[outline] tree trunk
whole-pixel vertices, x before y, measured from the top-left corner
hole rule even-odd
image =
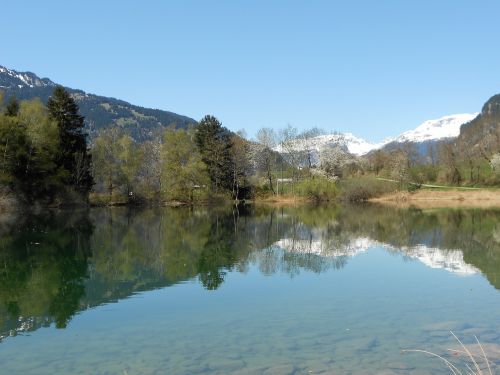
[[[272,182],[272,176],[270,168],[268,167],[267,173],[268,175],[269,184],[270,188],[273,193],[274,195],[275,193]]]

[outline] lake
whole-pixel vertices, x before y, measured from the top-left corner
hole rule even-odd
[[[500,369],[500,210],[458,209],[401,209],[370,205],[321,207],[308,206],[288,207],[163,208],[155,209],[102,208],[75,212],[51,211],[29,217],[1,216],[0,226],[0,374],[378,374],[444,374],[451,373],[440,360],[421,353],[401,353],[402,349],[424,349],[443,355],[460,365],[466,358],[446,349],[458,347],[450,329],[467,345],[473,344],[477,335],[495,368]]]

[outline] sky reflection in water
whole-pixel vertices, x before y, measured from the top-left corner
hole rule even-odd
[[[454,345],[449,329],[471,343],[475,333],[492,353],[490,360],[500,360],[500,210],[438,210],[428,211],[386,208],[377,206],[311,207],[304,206],[293,208],[164,209],[154,210],[100,209],[77,213],[52,213],[23,219],[7,218],[1,223],[0,262],[0,334],[4,337],[0,345],[0,373],[150,374],[305,373],[407,373],[448,373],[440,363],[416,354],[400,355],[402,348],[423,348],[441,353]]]

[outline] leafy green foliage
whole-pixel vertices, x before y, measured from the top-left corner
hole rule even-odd
[[[172,200],[184,200],[187,198],[189,202],[193,202],[196,198],[200,198],[203,194],[209,181],[206,164],[202,160],[201,156],[194,141],[194,135],[192,130],[188,130],[169,128],[164,133],[164,141],[162,151],[163,168],[164,168],[162,185],[167,199]]]
[[[239,135],[233,134],[222,126],[214,116],[206,116],[196,128],[178,129],[173,126],[166,129],[163,134],[143,143],[135,142],[127,131],[119,127],[112,127],[105,130],[93,140],[92,148],[93,160],[93,173],[95,180],[95,194],[92,198],[93,202],[99,204],[116,204],[136,202],[145,202],[174,201],[178,203],[193,203],[197,201],[221,197],[248,198],[252,191],[248,177],[251,172],[249,142]],[[103,194],[107,194],[108,198],[103,198]]]
[[[299,196],[304,196],[315,202],[332,202],[337,198],[338,192],[336,181],[322,177],[316,177],[314,178],[301,180],[295,187],[296,191]]]
[[[108,203],[113,202],[115,193],[124,197],[126,202],[135,202],[145,194],[139,190],[141,176],[139,172],[143,165],[143,150],[129,135],[119,128],[115,127],[104,130],[100,136],[94,140],[92,151],[93,159],[93,174],[96,182],[95,191],[107,192],[108,196]]]
[[[83,124],[83,118],[78,115],[78,108],[63,89],[55,91],[54,98],[51,102],[51,113],[40,100],[24,101],[20,103],[10,101],[4,114],[0,116],[0,184],[2,188],[17,194],[20,199],[29,203],[36,201],[54,202],[58,198],[63,198],[70,191],[76,191],[85,199],[92,184],[92,180],[89,169],[91,161],[90,155],[86,151],[85,135],[81,132]]]
[[[1,162],[0,179],[1,183],[14,189],[21,184],[25,173],[28,160],[28,150],[29,146],[26,132],[24,127],[20,125],[18,119],[10,116],[0,115],[0,148]]]

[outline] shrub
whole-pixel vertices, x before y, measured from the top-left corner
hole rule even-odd
[[[378,197],[384,194],[392,192],[397,190],[397,184],[368,177],[358,177],[340,181],[340,194],[339,196],[340,200],[354,202],[365,201],[372,198]]]
[[[332,201],[336,199],[338,195],[337,183],[333,180],[322,177],[315,177],[311,179],[306,179],[301,181],[297,183],[295,189],[298,195],[306,197],[316,202],[325,202]]]

